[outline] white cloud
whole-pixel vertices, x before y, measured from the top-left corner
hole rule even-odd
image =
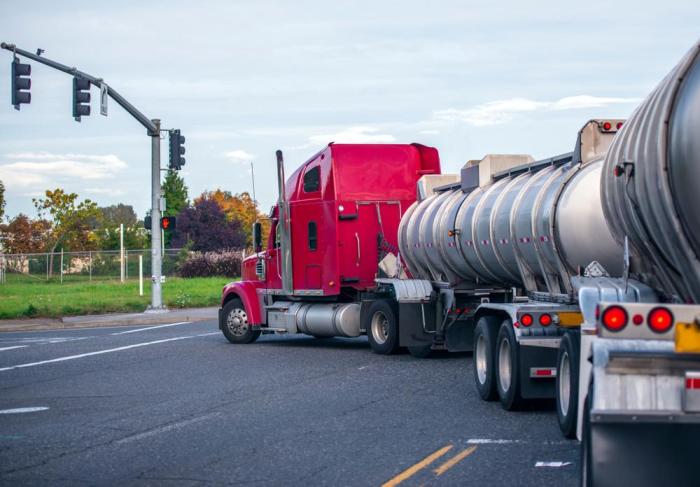
[[[331,142],[342,143],[392,143],[396,141],[395,137],[389,134],[380,134],[378,128],[365,126],[355,126],[333,133],[313,135],[308,138],[309,145],[319,146],[327,144]]]
[[[119,196],[125,194],[125,191],[121,189],[111,188],[93,187],[95,188],[86,188],[85,191],[92,194],[112,196]]]
[[[115,155],[55,154],[45,152],[5,154],[4,158],[6,162],[0,165],[0,177],[5,183],[7,188],[16,187],[27,187],[42,184],[53,184],[59,181],[72,180],[70,181],[80,180],[84,181],[109,179],[128,167],[127,163],[121,160]]]
[[[594,108],[603,107],[614,104],[626,104],[639,102],[640,98],[600,97],[585,95],[579,95],[562,98],[554,101],[537,101],[524,98],[514,98],[489,102],[466,109],[458,109],[452,108],[434,111],[433,119],[444,121],[458,121],[477,126],[486,126],[506,123],[510,121],[519,113],[542,111],[554,111],[587,108]]]
[[[251,154],[246,151],[241,149],[234,150],[224,153],[224,156],[234,162],[243,163],[249,163],[257,157],[255,155]]]

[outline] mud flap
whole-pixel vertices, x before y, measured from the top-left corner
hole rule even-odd
[[[433,344],[434,338],[434,333],[429,333],[435,330],[435,308],[433,304],[407,303],[399,303],[399,342],[401,347],[419,347]]]

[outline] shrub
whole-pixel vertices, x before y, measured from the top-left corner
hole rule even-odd
[[[185,260],[180,264],[180,276],[185,278],[192,277],[206,277],[221,276],[233,278],[240,277],[242,255],[242,251],[232,250],[214,252],[191,252]]]

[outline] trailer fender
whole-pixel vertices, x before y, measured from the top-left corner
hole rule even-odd
[[[249,281],[243,281],[239,282],[232,282],[228,284],[223,288],[221,306],[222,309],[227,302],[236,298],[240,299],[247,313],[249,321],[252,325],[258,325],[263,324],[262,314],[258,297],[257,289],[262,287],[260,283]],[[221,319],[219,323],[221,327]]]

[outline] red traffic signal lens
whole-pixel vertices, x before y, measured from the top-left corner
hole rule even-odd
[[[625,309],[619,306],[610,306],[602,313],[601,319],[603,326],[610,331],[617,332],[623,329],[627,325],[628,319],[628,315]]]
[[[175,217],[171,217],[169,216],[167,217],[162,217],[161,220],[161,229],[166,230],[174,230],[176,221]]]
[[[659,307],[651,310],[648,316],[648,323],[650,328],[657,333],[664,333],[671,329],[674,321],[672,313],[668,309]]]

